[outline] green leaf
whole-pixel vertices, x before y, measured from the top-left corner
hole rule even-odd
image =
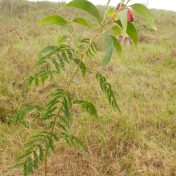
[[[50,134],[55,141],[58,141],[60,136],[59,136],[56,134],[52,133]]]
[[[29,150],[19,156],[17,159],[17,161],[21,160],[21,159],[25,158],[31,154],[32,152],[33,151]]]
[[[82,18],[76,18],[72,21],[76,23],[87,27],[92,28],[92,24],[86,20]]]
[[[115,9],[113,8],[109,8],[107,11],[107,16],[112,17],[115,15]]]
[[[121,32],[121,31],[120,27],[116,26],[115,26],[112,28],[114,35],[118,36]]]
[[[59,35],[57,38],[57,43],[58,45],[62,44],[66,41],[67,37],[66,35]]]
[[[117,53],[121,53],[121,46],[119,42],[116,37],[112,36],[113,43],[114,47],[115,48]]]
[[[43,147],[40,145],[38,146],[39,150],[39,158],[42,162],[44,159],[44,154]]]
[[[135,46],[137,46],[138,42],[138,35],[137,30],[133,23],[129,22],[128,23],[127,33],[132,40]]]
[[[135,11],[145,19],[152,28],[156,30],[155,21],[153,16],[150,10],[145,6],[141,4],[137,3],[130,6],[133,8],[134,12]]]
[[[57,72],[59,73],[60,71],[60,67],[58,62],[54,59],[52,61],[54,65]]]
[[[72,103],[81,105],[82,108],[88,112],[86,113],[88,113],[93,116],[96,117],[98,117],[96,107],[91,103],[87,101],[83,100],[76,100],[76,101]]]
[[[113,50],[113,41],[111,36],[109,35],[108,34],[105,38],[106,46],[106,51],[103,61],[103,65],[107,65],[109,63],[112,56]]]
[[[38,105],[31,105],[33,104],[29,105],[31,104],[27,105],[20,109],[13,115],[11,117],[10,121],[13,122],[19,122],[23,120],[24,120],[24,119],[28,113],[35,111],[41,111],[42,109],[42,107]]]
[[[9,168],[11,169],[22,168],[20,167],[24,166],[24,162],[20,162],[22,163],[18,163],[14,165],[11,167]]]
[[[36,151],[34,151],[33,154],[34,158],[33,163],[34,168],[37,169],[38,168],[38,164],[39,160],[38,155]]]
[[[74,145],[78,147],[85,148],[86,148],[86,145],[82,142],[84,141],[82,141],[77,137],[73,135],[71,135],[69,136],[70,142]]]
[[[79,65],[81,71],[83,76],[85,77],[87,68],[86,67],[84,63],[82,63],[84,62],[79,59],[74,59],[74,62],[78,65]]]
[[[50,16],[45,18],[41,21],[40,22],[39,24],[42,25],[49,23],[50,24],[55,24],[63,26],[66,26],[68,24],[66,20],[62,17],[61,16],[53,15],[55,16]]]
[[[62,130],[66,132],[67,131],[67,127],[61,123],[59,122],[57,122],[57,124]]]
[[[120,112],[121,112],[116,100],[114,93],[111,86],[107,81],[106,78],[99,73],[97,73],[96,76],[97,80],[98,80],[102,91],[106,96],[109,102],[109,104]]]
[[[101,17],[98,10],[95,5],[94,5],[90,2],[86,0],[73,0],[65,5],[68,7],[73,7],[78,8],[85,11],[95,17],[98,21],[99,22],[101,21]]]
[[[31,156],[28,160],[28,167],[27,165],[29,173],[30,175],[33,171],[33,159],[32,161]]]
[[[41,54],[53,51],[54,50],[58,49],[58,47],[56,46],[49,46],[45,48],[40,51]]]
[[[118,12],[118,17],[122,25],[124,36],[125,36],[127,28],[128,21],[127,17],[127,13],[128,11],[129,10],[126,9],[122,10],[119,14]]]
[[[29,148],[30,147],[36,146],[35,145],[40,139],[41,138],[37,138],[35,139],[30,141],[24,144],[24,147],[28,148],[27,147]]]
[[[47,137],[49,147],[48,145],[48,147],[52,150],[54,150],[54,145],[52,137],[48,136]]]
[[[29,175],[28,166],[27,160],[24,164],[24,176],[28,176]]]
[[[33,160],[31,158],[27,158],[29,159],[24,163],[24,176],[26,176],[30,175],[33,171]]]

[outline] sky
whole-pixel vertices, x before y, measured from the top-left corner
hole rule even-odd
[[[171,10],[176,11],[176,0],[133,0],[131,1],[135,3],[137,2],[145,4],[150,8],[163,9],[167,10]],[[104,5],[102,4],[106,4],[107,0],[88,0],[92,2],[93,2],[93,3],[98,5],[99,4]],[[120,0],[111,0],[111,5],[115,6],[119,1]],[[60,2],[64,1],[68,2],[71,0],[47,0],[50,1],[56,2]],[[46,0],[30,0],[33,1],[48,1]]]

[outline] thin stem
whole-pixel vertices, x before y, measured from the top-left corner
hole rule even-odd
[[[48,157],[48,153],[46,148],[45,155],[45,176],[47,176],[48,170],[47,171],[48,167],[47,163]]]
[[[68,92],[69,89],[73,80],[79,71],[79,64],[76,70],[67,84],[66,91],[64,92]],[[53,124],[51,131],[52,134],[54,131],[54,126],[55,128],[57,118],[60,114],[62,110],[63,106],[64,105],[62,105],[59,110],[54,119]],[[99,35],[97,33],[94,38],[91,40],[89,45],[83,54],[82,53],[81,60],[83,60],[92,43]],[[45,176],[47,176],[48,168],[47,163],[48,161],[47,162],[48,153],[46,149],[45,156]]]
[[[90,43],[87,48],[82,54],[81,57],[81,61],[83,60],[87,53],[87,52],[89,49],[91,45],[100,35],[102,33],[102,34],[108,30],[109,30],[109,28],[104,31],[102,30],[104,26],[105,27],[109,24],[111,24],[114,20],[114,18],[111,19],[111,20],[102,26],[100,28],[92,39],[91,41],[90,39]],[[77,66],[76,70],[72,76],[67,84],[66,90],[65,93],[67,93],[70,87],[73,80],[76,76],[79,71],[80,67],[78,64],[78,68]],[[63,106],[62,104],[58,112],[55,116],[54,120],[53,121],[53,125],[51,131],[52,134],[54,131],[54,130],[56,123],[57,118],[60,114],[62,110]],[[47,176],[48,168],[47,163],[48,161],[47,162],[48,153],[46,149],[45,156],[45,176]],[[101,32],[99,32],[100,30]]]
[[[106,10],[103,17],[103,21],[102,24],[104,24],[106,16],[108,12],[108,7],[111,0],[108,0],[106,6],[107,9]]]
[[[67,84],[66,91],[64,92],[68,92],[68,91],[73,80],[79,71],[79,64],[76,70]],[[90,41],[89,47],[88,45],[87,50],[85,50],[81,57],[81,62],[83,60],[92,43],[98,36],[98,34],[94,35],[96,36]],[[56,123],[57,118],[61,112],[63,106],[60,107],[62,108],[60,108],[58,113],[56,115],[53,122],[54,122],[53,125],[51,132],[52,134],[54,132],[54,128]]]

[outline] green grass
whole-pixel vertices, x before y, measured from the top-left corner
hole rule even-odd
[[[80,149],[71,148],[64,143],[57,146],[55,153],[50,157],[49,166],[51,176],[61,175],[68,176],[74,175],[79,176],[85,175],[108,176],[172,176],[176,175],[176,95],[176,54],[174,51],[176,47],[176,43],[175,39],[176,33],[176,13],[167,11],[153,10],[157,23],[158,31],[152,31],[143,24],[141,19],[139,19],[139,30],[141,42],[136,50],[131,46],[123,46],[123,53],[121,57],[114,56],[110,65],[103,69],[104,73],[112,84],[122,113],[115,112],[106,102],[105,98],[100,95],[95,78],[91,75],[86,78],[88,81],[82,78],[75,79],[72,89],[76,94],[81,93],[90,100],[94,100],[99,113],[99,118],[95,119],[75,109],[77,116],[73,125],[73,129],[74,133],[84,140],[88,147],[90,156]],[[47,98],[47,91],[52,86],[48,83],[44,86],[27,90],[24,85],[25,78],[34,71],[36,61],[40,50],[47,45],[55,43],[58,35],[66,32],[57,26],[39,26],[38,23],[43,17],[58,13],[71,16],[78,12],[74,11],[70,11],[66,13],[59,11],[57,6],[51,3],[32,3],[21,2],[11,5],[8,12],[9,4],[1,4],[0,19],[0,118],[0,175],[7,176],[20,175],[21,171],[8,169],[15,163],[16,157],[30,133],[36,129],[39,125],[31,116],[27,118],[29,128],[19,125],[9,125],[6,121],[8,117],[24,104],[34,102],[44,102]],[[101,63],[103,55],[104,46],[99,43],[100,49],[98,54],[94,59],[86,61],[92,69],[102,70]],[[67,73],[62,73],[60,84],[65,84],[63,83],[69,79],[70,71]],[[94,34],[87,32],[86,28],[77,28],[77,32],[81,33],[85,36]],[[36,175],[42,175],[42,167]]]

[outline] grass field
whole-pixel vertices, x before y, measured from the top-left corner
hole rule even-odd
[[[76,93],[80,92],[90,100],[95,100],[99,115],[99,119],[95,119],[83,113],[77,112],[78,116],[74,122],[73,129],[74,133],[82,139],[88,145],[89,155],[82,150],[73,148],[68,146],[64,143],[60,143],[51,157],[49,162],[50,176],[176,176],[176,69],[176,13],[167,11],[153,10],[157,25],[159,31],[151,31],[139,18],[139,26],[140,43],[137,49],[131,46],[123,46],[123,52],[121,57],[114,56],[110,65],[103,69],[101,64],[104,47],[99,43],[100,50],[95,58],[87,62],[92,69],[96,68],[104,73],[113,86],[122,113],[114,112],[96,88],[97,83],[94,77],[89,76],[85,79],[75,79],[72,88]],[[7,122],[8,117],[25,104],[35,102],[45,102],[47,98],[47,90],[52,86],[48,83],[44,86],[27,90],[24,84],[26,77],[30,75],[34,70],[35,66],[35,61],[38,59],[39,51],[46,46],[55,43],[58,35],[66,32],[57,26],[39,26],[38,23],[44,16],[60,13],[63,15],[71,16],[78,12],[69,10],[67,13],[59,10],[59,4],[43,3],[28,3],[23,1],[16,3],[7,3],[7,1],[3,1],[0,6],[0,176],[16,176],[21,175],[21,171],[8,169],[15,163],[15,159],[30,133],[35,130],[39,125],[36,120],[31,117],[26,118],[28,126],[18,125],[9,125]],[[85,28],[77,28],[77,32],[80,32],[83,36],[94,35]],[[60,76],[61,80],[60,85],[68,80],[69,73],[64,73]],[[43,176],[42,167],[34,175],[39,176]]]

